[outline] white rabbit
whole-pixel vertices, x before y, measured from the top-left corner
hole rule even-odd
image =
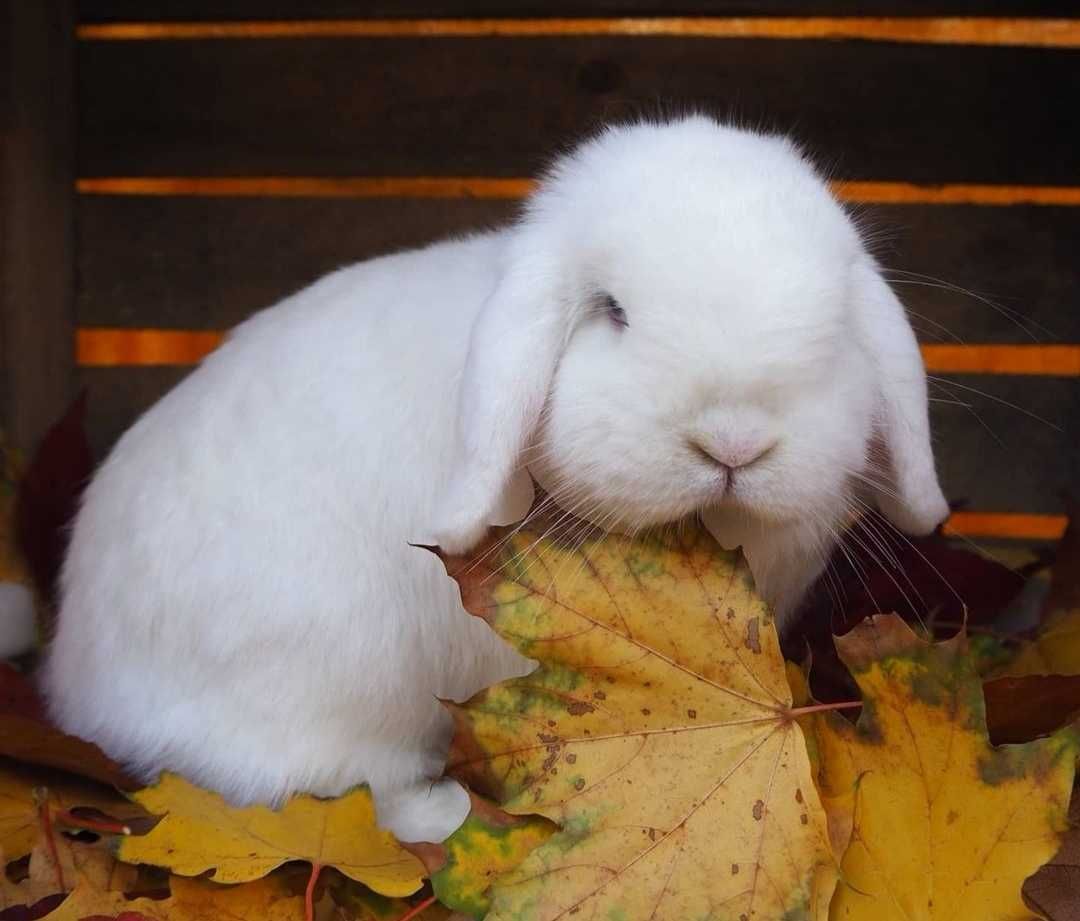
[[[725,544],[742,544],[760,585],[783,619],[792,612],[857,501],[873,497],[896,525],[915,533],[930,531],[948,512],[933,469],[923,365],[904,312],[866,253],[854,224],[791,142],[694,118],[609,128],[557,161],[514,226],[374,260],[339,271],[251,319],[124,435],[87,490],[63,573],[63,603],[43,678],[52,713],[63,728],[94,741],[144,779],[171,768],[237,802],[278,801],[297,790],[333,796],[364,780],[372,785],[381,822],[405,840],[442,840],[468,810],[464,792],[441,774],[450,725],[435,697],[462,698],[529,665],[467,613],[438,559],[412,542],[465,551],[496,521],[529,504],[522,462],[558,503],[607,529],[624,531],[700,513]]]

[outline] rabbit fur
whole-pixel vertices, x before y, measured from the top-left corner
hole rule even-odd
[[[62,575],[62,607],[41,680],[58,725],[96,743],[145,781],[172,769],[238,803],[278,803],[296,790],[332,797],[363,781],[371,784],[380,822],[404,840],[442,840],[465,817],[468,797],[441,775],[451,723],[436,698],[462,700],[497,680],[526,673],[530,665],[461,607],[458,591],[425,543],[458,553],[476,545],[492,522],[510,520],[529,504],[531,474],[559,505],[606,529],[626,532],[699,514],[725,546],[742,545],[759,586],[782,622],[790,617],[855,507],[871,501],[906,532],[928,533],[947,513],[931,453],[924,369],[912,330],[851,220],[792,142],[695,117],[608,127],[555,162],[515,223],[500,229],[371,260],[338,271],[248,320],[122,437],[85,492]]]

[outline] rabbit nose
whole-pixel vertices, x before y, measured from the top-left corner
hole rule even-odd
[[[699,437],[691,440],[691,446],[699,453],[712,462],[724,467],[729,471],[748,466],[769,453],[776,444],[774,440],[766,440],[759,438],[749,438],[729,437],[703,438]]]

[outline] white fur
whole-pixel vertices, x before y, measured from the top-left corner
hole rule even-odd
[[[60,626],[43,674],[50,707],[62,727],[96,742],[144,777],[171,768],[238,801],[277,801],[297,790],[332,796],[361,781],[371,782],[382,821],[405,839],[439,840],[462,819],[467,804],[455,784],[430,784],[441,772],[450,725],[435,697],[462,698],[529,665],[463,609],[437,558],[409,542],[463,550],[475,543],[514,495],[521,506],[521,460],[561,504],[610,529],[630,530],[700,512],[725,543],[741,543],[766,594],[786,617],[812,578],[870,468],[869,447],[876,433],[902,464],[887,511],[913,530],[927,530],[946,514],[929,450],[924,375],[904,313],[879,277],[849,219],[789,141],[746,133],[700,118],[610,129],[559,161],[516,225],[500,231],[378,259],[342,270],[248,321],[123,437],[87,491],[64,570]],[[616,296],[630,321],[621,329],[604,312],[604,294]],[[729,474],[710,455],[740,468]]]

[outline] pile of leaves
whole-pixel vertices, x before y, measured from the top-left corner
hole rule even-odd
[[[939,537],[895,545],[888,579],[851,544],[800,627],[786,638],[786,661],[770,612],[757,596],[746,563],[691,525],[631,541],[597,534],[565,542],[534,521],[525,528],[498,530],[472,556],[443,560],[467,608],[539,665],[530,675],[494,686],[462,705],[449,705],[457,727],[447,771],[471,790],[473,808],[463,827],[443,844],[403,846],[375,825],[371,796],[363,786],[334,801],[297,796],[281,809],[237,808],[173,775],[141,789],[94,747],[48,725],[26,669],[0,665],[0,920],[335,919],[483,918],[540,921],[569,918],[771,921],[916,918],[961,921],[1080,918],[1080,812],[1070,803],[1080,745],[1080,541],[1072,527],[1060,549],[1036,624],[1022,634],[1000,628],[1007,608],[1035,583]],[[29,571],[56,573],[40,559]]]

